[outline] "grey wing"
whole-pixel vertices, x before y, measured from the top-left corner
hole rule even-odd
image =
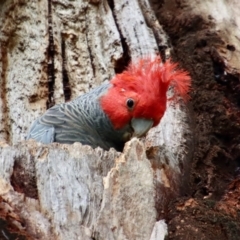
[[[50,109],[42,116],[34,121],[30,128],[30,130],[27,136],[27,139],[34,139],[39,142],[47,144],[55,141],[55,126],[64,124],[64,120],[63,120],[65,115],[61,112],[59,110],[59,106],[61,105],[56,105]]]
[[[39,142],[45,143],[45,144],[54,142],[65,143],[71,144],[75,142],[82,142],[80,143],[91,145],[95,147],[95,143],[96,141],[96,146],[101,145],[97,143],[96,137],[99,138],[98,134],[94,128],[93,125],[94,120],[89,115],[84,107],[86,108],[84,104],[86,101],[81,101],[79,102],[84,105],[70,104],[63,104],[57,105],[47,110],[45,114],[36,120],[31,127],[27,139],[34,139]],[[89,104],[91,105],[91,101]]]
[[[100,146],[105,149],[108,149],[113,146],[113,142],[106,142],[107,137],[103,133],[104,126],[105,124],[107,129],[113,127],[106,117],[106,116],[99,105],[99,97],[109,88],[110,84],[103,84],[103,85],[95,89],[84,95],[80,96],[71,102],[58,105],[51,108],[41,117],[34,122],[26,139],[32,138],[43,143],[48,143],[55,142],[73,144],[71,143],[77,142],[94,147]]]

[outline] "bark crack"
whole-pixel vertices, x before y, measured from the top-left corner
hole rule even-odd
[[[170,56],[170,44],[167,35],[160,24],[153,11],[146,3],[146,2],[142,0],[138,0],[143,15],[146,23],[148,27],[152,29],[155,39],[157,43],[158,49],[163,62],[165,62]]]
[[[117,21],[117,18],[114,10],[115,8],[114,4],[114,0],[108,0],[108,2],[109,6],[112,11],[113,17],[115,21],[115,23],[119,33],[122,46],[123,50],[123,54],[122,57],[115,62],[115,69],[114,67],[115,73],[120,73],[124,71],[129,64],[131,60],[131,58],[129,48],[125,38],[124,37]]]
[[[7,91],[6,86],[6,73],[8,64],[7,53],[7,46],[6,46],[2,48],[1,49],[2,66],[1,81],[1,93],[0,91],[1,96],[2,114],[3,112],[1,119],[1,124],[0,133],[3,134],[3,138],[8,142],[10,142],[10,128],[8,122],[9,124],[9,112],[7,104],[7,99],[6,95]]]
[[[38,193],[36,179],[35,167],[31,164],[26,168],[22,163],[22,159],[26,158],[24,157],[26,156],[20,156],[15,159],[13,167],[13,171],[10,180],[11,184],[13,188],[16,192],[22,193],[27,197],[35,199],[38,199]],[[18,180],[21,179],[21,181]]]
[[[94,63],[94,58],[92,52],[91,47],[89,43],[88,33],[89,33],[87,29],[88,29],[87,22],[88,22],[87,19],[87,10],[85,13],[86,32],[86,41],[88,52],[89,52],[90,62],[92,68],[94,79],[96,75],[96,71]]]
[[[68,73],[66,67],[66,57],[65,53],[66,45],[64,40],[64,36],[62,36],[61,43],[62,60],[62,74],[63,88],[65,100],[65,102],[69,101],[71,98],[71,86],[70,88]]]
[[[54,99],[54,88],[55,80],[54,61],[54,57],[55,53],[54,44],[53,30],[52,23],[52,0],[48,0],[48,29],[49,37],[48,56],[48,88],[49,92],[48,95],[47,108],[49,108],[53,106],[55,104]]]

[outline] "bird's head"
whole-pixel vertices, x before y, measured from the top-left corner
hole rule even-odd
[[[185,101],[188,97],[188,93],[190,86],[190,77],[187,72],[179,69],[176,63],[172,63],[169,59],[163,64],[159,56],[154,58],[148,57],[139,60],[130,64],[126,70],[120,74],[117,74],[110,82],[112,85],[105,95],[101,97],[100,101],[102,108],[109,118],[115,129],[121,129],[128,124],[130,124],[134,131],[133,136],[139,137],[143,135],[152,127],[157,125],[160,121],[166,109],[167,97],[167,91],[170,85],[174,87],[174,94],[173,99],[180,95]]]

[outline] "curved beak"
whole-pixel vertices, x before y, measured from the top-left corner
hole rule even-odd
[[[140,137],[146,134],[153,125],[154,121],[150,119],[138,118],[133,118],[131,121],[131,125],[134,130],[134,132],[132,136],[135,137]]]

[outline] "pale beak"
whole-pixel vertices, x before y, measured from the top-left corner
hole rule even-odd
[[[134,132],[132,136],[135,137],[140,137],[146,134],[153,125],[153,120],[141,118],[133,118],[131,121],[131,125],[134,130]]]

